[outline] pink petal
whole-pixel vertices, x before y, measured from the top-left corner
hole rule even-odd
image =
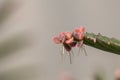
[[[84,33],[85,31],[85,29],[82,25],[80,28],[80,32]]]
[[[84,33],[74,33],[75,38],[80,39],[78,40],[83,40],[84,36]]]
[[[73,42],[73,36],[71,39],[67,40],[66,41],[67,44],[69,44]]]
[[[82,40],[83,40],[84,36],[84,33],[79,33],[79,39]]]
[[[80,32],[84,33],[85,31],[85,30],[84,26],[79,27],[81,28],[77,28],[73,31],[76,33],[82,33]]]
[[[66,32],[65,35],[67,39],[70,39],[72,36],[72,32]]]
[[[75,38],[79,39],[79,33],[74,33]]]
[[[66,33],[62,32],[59,34],[59,40],[63,43],[65,40],[65,34]]]
[[[78,29],[77,27],[74,31],[75,33],[79,33],[80,31],[79,27]]]
[[[53,39],[54,43],[59,44],[61,43],[58,37],[56,35]]]

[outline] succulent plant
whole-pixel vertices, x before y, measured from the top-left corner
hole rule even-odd
[[[102,36],[100,33],[96,35],[93,33],[88,33],[86,32],[85,36],[83,41],[85,42],[83,43],[89,46],[91,46],[98,49],[109,52],[120,55],[120,40],[118,40],[114,38],[109,38],[105,36]]]

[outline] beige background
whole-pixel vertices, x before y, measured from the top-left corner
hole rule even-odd
[[[52,42],[52,37],[62,31],[71,31],[76,27],[83,25],[86,27],[86,31],[89,32],[100,33],[107,36],[111,37],[115,37],[119,39],[120,39],[120,0],[13,0],[16,1],[19,7],[19,8],[12,13],[10,17],[6,19],[2,25],[0,34],[1,38],[0,39],[1,41],[16,34],[22,34],[27,35],[28,39],[30,43],[27,47],[17,52],[13,52],[15,53],[0,59],[0,74],[5,76],[1,77],[6,80],[58,80],[58,76],[60,72],[65,71],[69,71],[73,73],[77,79],[78,80],[94,80],[92,79],[94,72],[99,71],[97,72],[102,71],[101,73],[106,76],[106,80],[114,80],[114,71],[118,68],[120,67],[119,56],[114,54],[95,49],[91,47],[86,46],[86,49],[88,56],[84,56],[84,53],[80,53],[80,56],[74,56],[73,58],[73,62],[70,66],[69,61],[68,57],[67,59],[66,57],[65,62],[61,62],[60,53],[60,46],[56,45]],[[74,54],[76,54],[76,50],[74,50]]]

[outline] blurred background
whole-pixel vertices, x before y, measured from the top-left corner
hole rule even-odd
[[[82,25],[85,26],[87,32],[102,33],[100,34],[105,35],[109,37],[114,37],[120,39],[120,0],[0,0],[0,80],[59,80],[58,77],[59,73],[63,71],[68,71],[72,73],[76,78],[76,80],[115,80],[115,76],[114,74],[116,70],[116,69],[120,69],[120,56],[110,53],[106,52],[87,46],[85,46],[88,56],[86,56],[81,52],[79,56],[76,55],[77,51],[78,50],[73,50],[74,54],[75,54],[72,58],[72,64],[69,64],[69,58],[66,56],[65,60],[63,62],[60,56],[60,52],[61,46],[55,45],[52,41],[52,37],[62,31],[71,31],[76,27],[78,27]]]

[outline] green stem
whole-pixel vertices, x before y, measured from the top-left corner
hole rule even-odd
[[[100,49],[104,51],[110,52],[116,54],[120,55],[120,40],[118,40],[114,38],[109,38],[105,36],[103,36],[100,34],[97,35],[93,33],[86,33],[85,36],[84,40],[84,44],[87,44],[85,45],[91,46],[95,48]]]

